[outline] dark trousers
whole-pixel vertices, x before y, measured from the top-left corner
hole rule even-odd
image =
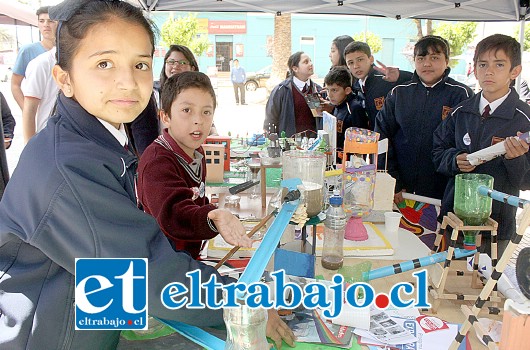
[[[233,83],[234,92],[236,103],[238,103],[241,101],[242,104],[245,104],[245,84],[243,83]]]

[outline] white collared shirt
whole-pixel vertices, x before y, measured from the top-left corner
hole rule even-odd
[[[509,89],[508,93],[502,97],[494,101],[490,102],[487,101],[484,97],[482,93],[481,92],[481,96],[479,104],[479,113],[482,115],[486,106],[489,105],[490,107],[490,115],[491,113],[492,115],[496,108],[500,106],[506,99],[510,93],[512,89]]]
[[[124,148],[128,143],[128,138],[125,129],[123,122],[120,126],[118,130],[112,125],[106,121],[99,118],[95,118],[117,139],[117,140]]]
[[[310,80],[309,78],[306,82],[302,81],[295,76],[293,76],[293,81],[299,90],[302,91],[305,85],[307,85],[308,92],[310,88]]]

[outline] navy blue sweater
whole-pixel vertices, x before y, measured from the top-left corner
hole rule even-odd
[[[361,91],[360,83],[358,80],[354,83],[354,87],[357,92],[359,100],[363,102],[363,106],[366,110],[370,124],[370,129],[373,130],[375,126],[375,119],[377,114],[382,108],[384,104],[384,101],[389,92],[396,86],[404,83],[412,79],[413,73],[406,71],[400,71],[399,79],[395,82],[389,82],[383,79],[384,75],[372,68],[369,73],[366,79],[363,91]]]
[[[432,87],[426,87],[415,73],[411,81],[403,85],[396,86],[387,97],[383,109],[377,114],[375,131],[380,133],[380,139],[389,138],[388,161],[388,171],[396,180],[396,193],[405,188],[407,192],[439,199],[442,198],[447,180],[443,175],[436,173],[432,157],[433,132],[454,107],[474,94],[470,88],[448,77],[449,69],[447,69],[441,81]],[[380,157],[379,169],[384,168],[384,157]]]
[[[449,211],[453,211],[454,187],[454,176],[461,173],[456,164],[456,155],[463,153],[472,153],[492,145],[494,139],[498,141],[510,136],[516,136],[518,131],[525,132],[530,130],[530,106],[520,100],[518,94],[512,89],[511,93],[503,103],[487,118],[482,120],[479,110],[480,94],[476,95],[472,98],[461,103],[437,129],[434,134],[433,155],[433,160],[438,172],[450,177],[442,202],[441,217]],[[517,196],[519,195],[519,190],[529,189],[528,176],[530,168],[530,153],[507,161],[503,156],[477,166],[472,173],[488,174],[494,177],[494,189],[506,193]],[[517,208],[493,200],[491,217],[499,223],[498,233],[499,239],[508,239],[515,231],[515,215]]]
[[[354,94],[349,94],[345,100],[339,105],[334,108],[333,114],[337,119],[337,149],[344,149],[344,137],[346,129],[351,127],[368,128],[368,118],[364,110]]]

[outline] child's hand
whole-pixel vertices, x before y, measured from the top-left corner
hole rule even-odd
[[[505,139],[505,148],[506,150],[505,159],[511,159],[516,158],[528,152],[529,148],[529,146],[526,142],[515,137],[509,137]],[[518,132],[517,134],[518,136],[522,133]]]
[[[465,173],[470,172],[474,170],[476,166],[471,165],[469,161],[467,159],[467,153],[462,153],[458,155],[457,155],[456,159],[457,165],[460,171]]]
[[[403,197],[403,192],[406,192],[406,189],[403,189],[403,190],[394,194],[394,202],[396,205],[400,203],[404,200]]]
[[[249,248],[252,246],[252,240],[246,235],[246,231],[245,229],[237,217],[236,217],[229,211],[225,209],[215,209],[208,213],[208,217],[213,221],[217,229],[224,240],[228,243],[235,246],[239,246]]]
[[[383,80],[390,82],[395,82],[399,79],[400,72],[398,67],[389,67],[385,65],[381,62],[377,60],[376,59],[377,64],[378,64],[382,67],[378,67],[377,65],[374,65],[374,69],[379,72],[383,74]]]
[[[329,101],[325,100],[321,100],[320,109],[321,109],[320,116],[324,110],[325,111],[331,114],[333,111],[335,107]]]
[[[281,349],[282,344],[282,340],[286,342],[291,348],[295,346],[294,342],[295,338],[294,334],[284,321],[280,317],[277,311],[273,309],[268,309],[268,316],[266,332],[267,337],[271,338],[274,342],[277,349]]]

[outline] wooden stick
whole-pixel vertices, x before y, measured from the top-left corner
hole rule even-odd
[[[274,215],[276,211],[275,209],[273,212],[272,212],[266,216],[255,226],[252,229],[247,235],[247,237],[251,237],[269,221]],[[219,269],[222,265],[236,253],[240,248],[239,246],[235,246],[215,265],[215,269]]]

